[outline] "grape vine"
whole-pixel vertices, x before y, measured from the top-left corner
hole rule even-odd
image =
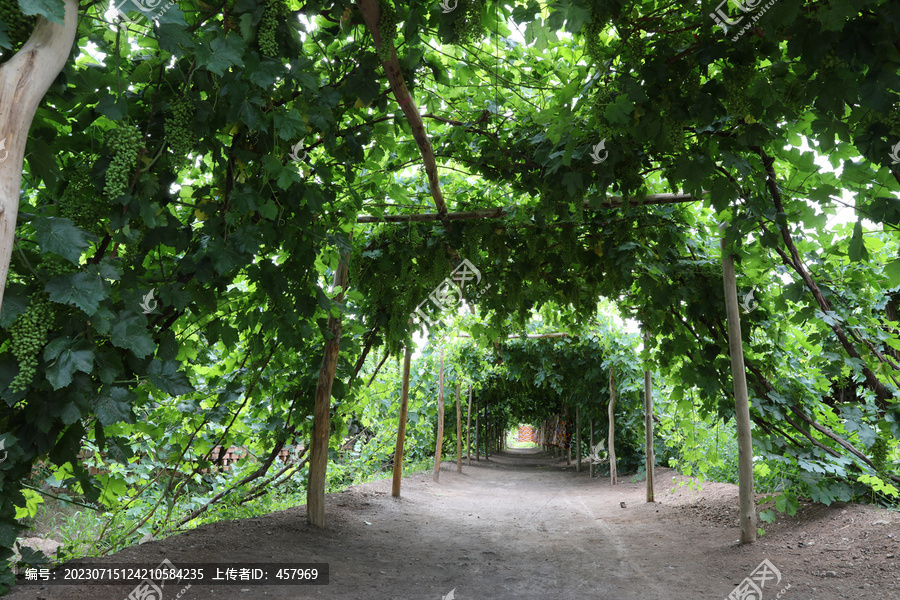
[[[275,57],[279,56],[279,46],[276,39],[276,34],[277,28],[281,20],[288,12],[287,7],[283,0],[265,0],[265,7],[262,19],[259,27],[258,42],[260,50],[264,55],[271,57]]]

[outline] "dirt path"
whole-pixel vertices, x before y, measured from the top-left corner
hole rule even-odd
[[[723,600],[767,558],[780,573],[781,581],[769,580],[759,596],[739,596],[745,600],[845,600],[849,599],[900,600],[900,513],[856,505],[804,507],[794,519],[779,519],[755,545],[738,547],[736,486],[708,483],[700,491],[674,485],[671,469],[657,469],[657,503],[644,503],[644,483],[625,478],[614,488],[604,478],[589,479],[586,468],[579,474],[563,462],[533,451],[511,450],[455,472],[455,463],[444,463],[439,485],[426,473],[404,478],[401,500],[391,498],[389,480],[373,482],[327,497],[327,528],[318,531],[305,524],[305,506],[258,518],[213,524],[176,536],[124,550],[104,561],[158,563],[166,558],[179,567],[206,562],[327,562],[330,566],[329,586],[192,586],[179,598],[233,600],[265,598],[392,599],[442,600],[453,591],[453,599]],[[123,600],[135,587],[19,585],[9,597],[19,600]],[[182,587],[167,586],[162,600],[171,600]]]

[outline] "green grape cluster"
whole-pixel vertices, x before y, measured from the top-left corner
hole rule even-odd
[[[265,0],[265,6],[263,16],[259,27],[258,42],[260,50],[263,54],[269,57],[277,57],[279,54],[279,47],[276,38],[277,27],[282,19],[287,13],[287,8],[283,0]]]
[[[460,4],[464,4],[461,11],[458,11],[454,26],[457,38],[459,44],[471,43],[483,36],[483,29],[481,21],[483,0],[460,0]]]
[[[76,267],[72,263],[65,259],[49,255],[46,255],[42,261],[40,266],[49,279],[56,276],[69,274],[75,271]]]
[[[893,135],[900,135],[900,108],[895,107],[890,110],[887,116],[878,119],[887,126]]]
[[[699,94],[701,86],[701,79],[700,74],[693,70],[688,74],[683,87],[685,97],[692,100]]]
[[[102,229],[100,221],[103,216],[103,206],[99,198],[95,197],[94,190],[90,180],[90,171],[86,169],[77,169],[70,177],[67,185],[59,201],[60,216],[71,220],[76,226],[98,234]]]
[[[849,65],[841,59],[832,51],[828,51],[822,61],[820,68],[821,75],[823,80],[828,80],[840,71],[844,71],[848,69]]]
[[[881,437],[878,437],[871,448],[871,460],[874,467],[878,473],[882,473],[886,471],[888,452],[888,442]]]
[[[754,74],[753,68],[748,66],[736,67],[725,73],[725,77],[724,84],[726,88],[726,93],[725,106],[730,115],[742,120],[750,113],[750,105],[747,94]]]
[[[596,18],[592,18],[584,27],[582,31],[585,41],[585,48],[588,55],[596,65],[602,63],[604,58],[603,54],[602,35],[603,24]]]
[[[670,117],[666,117],[663,122],[663,130],[666,148],[674,149],[681,148],[684,144],[684,130],[680,122]]]
[[[107,143],[113,157],[106,174],[105,194],[111,199],[117,199],[125,193],[129,186],[129,178],[135,165],[141,146],[141,135],[138,129],[132,126],[124,125],[110,131],[107,137]]]
[[[170,148],[176,157],[186,157],[195,146],[195,139],[190,128],[195,116],[195,110],[190,100],[183,98],[177,98],[170,103],[171,112],[166,118],[165,124],[166,136]]]
[[[19,364],[19,371],[9,386],[12,392],[24,391],[30,385],[33,380],[38,361],[37,356],[47,341],[47,335],[53,324],[54,312],[52,305],[45,293],[37,292],[31,295],[29,304],[25,312],[17,317],[10,329],[11,343],[12,352]]]
[[[25,16],[21,11],[19,5],[18,0],[0,0],[0,19],[7,25],[7,34],[14,50],[16,49],[28,39],[33,31],[36,23],[36,16]]]
[[[379,35],[381,39],[381,45],[378,51],[379,58],[383,61],[390,59],[392,51],[394,47],[394,41],[397,35],[397,26],[399,22],[396,12],[391,4],[387,2],[380,2],[381,13],[378,28]]]

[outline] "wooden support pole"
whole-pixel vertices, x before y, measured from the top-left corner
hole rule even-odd
[[[398,430],[394,459],[392,493],[392,497],[400,497],[404,445],[407,416],[410,372],[411,368],[411,348],[408,344],[405,349],[405,353],[403,365],[403,373]]]
[[[580,408],[576,407],[576,433],[575,437],[576,445],[576,472],[580,472],[581,470],[582,449],[581,444],[581,431],[580,412]]]
[[[471,416],[472,406],[472,386],[469,384],[468,397],[467,417],[466,434],[467,462],[467,466],[471,466],[471,439],[470,435],[472,415]]]
[[[440,357],[439,380],[438,403],[438,428],[436,440],[433,481],[438,482],[439,480],[440,468],[444,429],[444,352],[442,347]]]
[[[653,408],[651,372],[645,369],[644,376],[644,399],[645,421],[645,447],[646,469],[646,502],[654,502],[654,469],[655,465]],[[650,337],[645,332],[645,348]]]
[[[333,337],[325,342],[323,359],[316,391],[308,476],[307,501],[307,520],[310,525],[317,527],[325,527],[325,485],[326,481],[330,432],[330,403],[341,338],[341,316],[329,316],[328,329]],[[342,302],[346,290],[349,254],[344,254],[339,261],[339,265],[334,274],[334,286],[342,288],[333,301]]]
[[[462,441],[461,418],[461,400],[460,396],[461,386],[461,382],[458,382],[457,386],[456,395],[457,429],[457,472],[462,474]]]
[[[739,307],[737,298],[736,279],[733,256],[726,246],[725,237],[725,224],[721,222],[720,227],[724,286],[730,355],[731,360],[735,401],[735,417],[738,436],[739,482],[739,497],[741,533],[740,544],[754,543],[757,533],[755,508],[752,453],[752,439],[750,426],[749,403],[743,354]]]
[[[594,421],[592,417],[590,420],[590,442],[591,454],[594,454]],[[593,458],[589,464],[589,477],[592,478],[594,477],[594,463]]]
[[[479,446],[480,429],[479,424],[480,412],[476,405],[475,422],[475,436],[474,445],[476,452],[476,461],[480,461],[480,444]]]
[[[608,450],[610,465],[610,481],[611,485],[617,485],[617,477],[615,447],[614,441],[615,435],[615,428],[614,411],[615,401],[614,372],[612,366],[610,366],[609,379],[609,383],[610,397],[608,407],[608,419],[609,423],[608,434]]]

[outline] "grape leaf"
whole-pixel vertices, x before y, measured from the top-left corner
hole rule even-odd
[[[35,217],[32,221],[42,253],[54,253],[65,258],[77,266],[81,255],[89,246],[91,241],[97,240],[94,236],[76,227],[72,221],[64,218],[48,217]]]

